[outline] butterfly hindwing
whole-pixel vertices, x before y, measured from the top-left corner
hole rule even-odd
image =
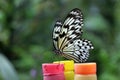
[[[54,27],[53,34],[53,44],[56,50],[57,48],[58,50],[58,44],[59,46],[58,42],[59,36],[62,26],[62,22],[60,21],[56,21],[56,23]]]
[[[71,57],[69,59],[71,58],[72,59],[76,61],[77,62],[82,62],[86,61],[89,56],[89,50],[92,49],[93,49],[92,43],[88,40],[82,39],[84,40],[78,39],[76,40],[74,40],[73,43],[69,43],[64,49],[63,52],[64,54],[62,55],[68,55],[68,53]],[[75,59],[73,59],[73,58],[74,58]]]

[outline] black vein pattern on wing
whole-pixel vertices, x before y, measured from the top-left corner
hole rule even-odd
[[[62,26],[61,33],[60,31],[60,36],[63,35],[65,36],[61,36],[64,38],[62,42],[63,43],[61,43],[59,48],[62,50],[63,50],[66,45],[70,42],[71,42],[77,38],[80,38],[82,34],[82,32],[83,32],[81,28],[82,28],[83,24],[83,20],[81,11],[79,9],[75,9],[71,11],[70,12],[66,18],[64,24]],[[71,30],[71,34],[70,32]],[[64,31],[65,30],[67,31]]]
[[[62,56],[66,57],[68,59],[72,59],[76,62],[80,62],[80,60],[77,56],[69,54],[63,54]]]
[[[62,25],[62,23],[59,19],[58,22],[57,20],[54,26],[53,33],[52,38],[53,36],[53,44],[54,48],[58,50],[58,44],[59,46],[58,40],[61,29]]]
[[[85,62],[88,58],[89,57],[89,49],[93,49],[92,43],[89,40],[85,40],[85,39],[78,39],[78,40],[76,40],[72,44],[68,44],[68,46],[65,47],[63,51],[64,54],[63,55],[68,55],[68,56],[72,56],[72,58],[71,59],[73,59],[74,58],[74,60],[78,61],[78,62]],[[70,45],[70,46],[69,46]],[[68,54],[69,54],[69,55]],[[74,56],[74,57],[73,57]]]

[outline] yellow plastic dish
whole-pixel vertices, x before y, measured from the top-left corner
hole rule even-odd
[[[74,69],[74,61],[72,60],[68,60],[64,61],[56,61],[52,63],[57,63],[64,64],[64,71],[73,71]]]

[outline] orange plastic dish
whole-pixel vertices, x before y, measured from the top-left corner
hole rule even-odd
[[[75,66],[75,74],[85,74],[83,75],[87,74],[85,75],[90,74],[96,74],[96,63],[76,63]]]

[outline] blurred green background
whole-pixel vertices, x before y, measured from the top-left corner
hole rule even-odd
[[[73,8],[77,8],[81,9],[84,15],[84,24],[83,31],[84,29],[83,38],[91,40],[94,45],[95,49],[90,52],[91,53],[88,62],[96,62],[98,67],[97,76],[98,76],[98,80],[120,80],[120,26],[120,0],[0,0],[0,80],[42,80],[42,76],[41,65],[43,63],[50,63],[57,60],[63,60],[65,59],[61,57],[54,54],[52,50],[53,50],[52,39],[52,32],[56,19],[60,19],[64,20],[69,11],[73,9]]]

